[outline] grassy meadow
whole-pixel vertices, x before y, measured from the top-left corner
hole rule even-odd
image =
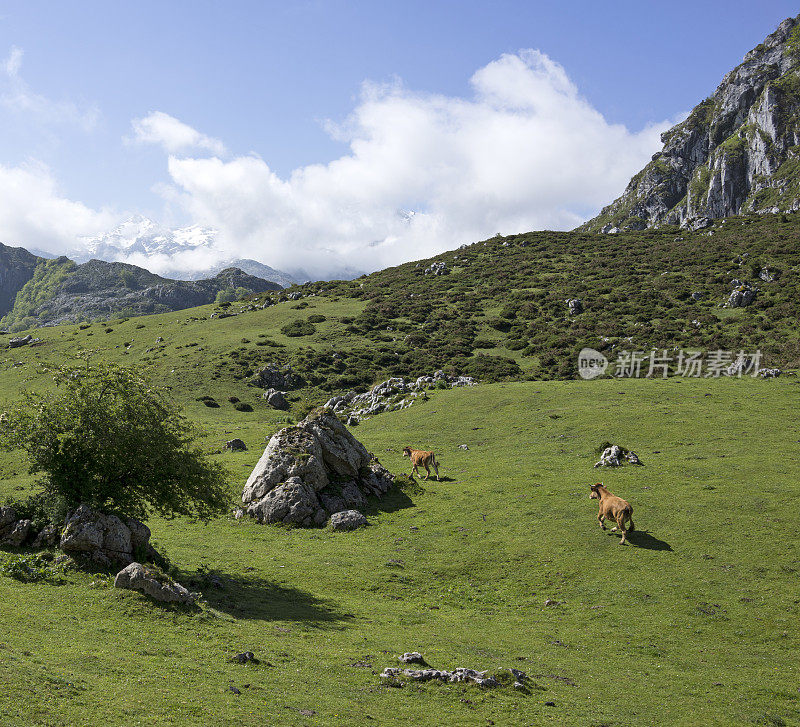
[[[792,376],[773,380],[619,380],[514,382],[432,393],[430,402],[373,418],[352,431],[392,472],[408,471],[402,445],[436,449],[443,481],[424,481],[370,505],[368,528],[352,533],[270,527],[228,517],[204,525],[180,519],[150,521],[154,542],[172,561],[177,579],[204,593],[201,609],[160,606],[133,592],[114,590],[109,575],[68,571],[54,582],[23,583],[0,576],[0,724],[241,725],[775,725],[800,724],[800,550],[797,533],[800,499],[798,383]],[[238,495],[265,442],[285,414],[258,407],[251,413],[237,412],[223,396],[249,393],[243,382],[208,381],[199,355],[185,365],[173,354],[168,369],[157,356],[148,365],[170,383],[192,419],[209,428],[209,449],[234,435],[243,437],[250,451],[215,455],[230,465],[232,499]],[[531,692],[434,683],[388,688],[377,675],[409,650],[420,650],[434,668],[521,669],[531,677]],[[43,330],[46,346],[8,353],[0,394],[10,400],[21,385],[46,385],[40,369],[48,354],[80,346],[87,331]],[[633,504],[636,528],[627,547],[618,545],[618,535],[599,530],[588,486],[599,479]],[[646,466],[594,471],[595,447],[607,439],[636,450]],[[32,484],[19,457],[3,454],[0,498],[24,494]],[[262,663],[244,666],[228,659],[249,649]],[[152,338],[170,316],[141,319]],[[94,336],[113,342],[133,320]],[[222,406],[208,410],[193,395],[214,395]],[[168,346],[185,345],[173,325]],[[210,354],[222,333],[207,331]],[[210,585],[209,573],[220,577],[223,588]]]

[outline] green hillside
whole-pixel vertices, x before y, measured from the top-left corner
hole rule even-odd
[[[16,400],[23,389],[52,387],[52,367],[84,357],[133,365],[167,387],[190,420],[205,428],[203,448],[230,468],[231,510],[269,435],[339,391],[364,388],[390,375],[419,376],[441,368],[482,378],[479,387],[429,392],[430,400],[366,420],[353,432],[395,473],[408,471],[400,450],[407,444],[436,450],[445,480],[407,487],[366,509],[371,527],[351,534],[263,526],[228,516],[204,525],[181,518],[149,521],[155,544],[171,561],[175,578],[204,594],[199,610],[158,606],[138,594],[112,589],[109,574],[69,571],[52,582],[22,583],[0,574],[0,677],[0,724],[246,724],[682,725],[799,724],[798,666],[798,470],[795,460],[799,394],[794,376],[762,379],[576,380],[576,351],[588,344],[614,358],[620,350],[681,347],[763,350],[765,365],[798,366],[797,297],[800,220],[789,215],[734,218],[701,233],[660,230],[611,235],[542,232],[490,240],[351,281],[314,283],[234,302],[154,315],[32,329],[33,344],[0,351],[0,408]],[[409,650],[420,650],[436,668],[520,669],[532,676],[531,692],[430,683],[390,689],[377,675]],[[587,485],[599,479],[634,505],[637,528],[627,549],[598,527]],[[290,365],[299,382],[289,393],[290,412],[268,409],[252,380],[265,364]],[[0,500],[25,498],[34,484],[20,453],[0,454]],[[607,439],[635,450],[646,466],[603,472],[593,469],[597,447]],[[761,289],[747,308],[724,308],[734,277]],[[253,651],[263,663],[245,667],[228,660],[241,651]],[[247,453],[221,452],[232,437],[244,439]],[[570,316],[566,299],[581,298],[584,312]],[[442,276],[424,272],[436,261],[446,264]]]
[[[100,357],[144,366],[176,389],[175,396],[187,403],[200,395],[249,397],[253,404],[260,391],[247,386],[255,373],[267,363],[290,364],[301,379],[295,395],[308,404],[321,403],[334,392],[363,388],[389,376],[418,377],[442,368],[448,373],[472,375],[481,380],[575,378],[578,351],[587,345],[604,353],[612,362],[624,351],[691,349],[763,352],[762,366],[797,367],[800,363],[798,276],[800,269],[800,215],[732,217],[705,231],[650,230],[613,235],[537,232],[480,242],[420,263],[409,263],[355,280],[312,283],[234,303],[137,318],[35,329],[41,346],[6,353],[6,368],[17,362],[57,363],[83,349],[97,350]],[[735,281],[760,289],[748,307],[724,308]],[[4,375],[13,392],[26,376],[35,375],[27,364]],[[571,316],[565,300],[581,298],[584,312]],[[445,263],[446,275],[424,274],[433,262]]]
[[[688,725],[797,724],[800,719],[797,582],[800,553],[795,530],[800,507],[797,459],[768,453],[789,453],[796,447],[798,389],[795,380],[673,381],[534,382],[490,385],[438,393],[428,404],[374,418],[358,428],[358,435],[395,473],[406,469],[399,449],[406,442],[437,449],[445,479],[391,497],[367,510],[371,526],[356,533],[282,529],[226,518],[204,525],[183,520],[151,520],[155,541],[177,567],[176,577],[202,591],[207,603],[197,611],[155,605],[136,593],[113,590],[107,576],[68,572],[61,582],[25,584],[0,576],[0,675],[0,724],[253,725],[455,725]],[[389,689],[377,675],[408,650],[419,650],[435,668],[522,669],[532,679],[531,693],[432,683]],[[276,423],[261,411],[244,420],[222,407],[208,446],[236,433],[251,450],[218,456],[232,468],[231,493],[236,496]],[[587,485],[599,479],[633,503],[637,528],[628,547],[598,528]],[[592,469],[597,445],[608,438],[635,449],[646,465],[599,474]],[[3,458],[2,494],[19,494],[29,486],[20,463]],[[252,650],[262,664],[247,667],[228,661],[234,654]],[[221,578],[222,588],[211,586],[210,574]]]

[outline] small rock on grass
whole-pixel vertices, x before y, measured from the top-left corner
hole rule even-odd
[[[367,525],[367,519],[362,513],[356,510],[346,510],[333,514],[330,518],[330,522],[331,528],[335,531],[350,531]]]

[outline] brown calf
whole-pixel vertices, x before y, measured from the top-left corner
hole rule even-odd
[[[601,528],[605,530],[604,520],[608,519],[616,521],[616,527],[612,528],[612,532],[619,529],[622,533],[620,544],[625,544],[628,530],[634,531],[635,527],[632,518],[633,508],[627,501],[610,493],[600,482],[590,486],[591,490],[590,499],[599,499],[599,512],[597,517]],[[627,519],[629,526],[626,530],[625,523]]]
[[[435,454],[431,451],[425,451],[413,449],[407,446],[403,450],[403,457],[408,456],[413,464],[411,475],[415,473],[419,474],[418,468],[421,464],[426,470],[426,475],[424,479],[428,479],[430,472],[429,466],[433,467],[439,482],[438,465],[435,459]]]

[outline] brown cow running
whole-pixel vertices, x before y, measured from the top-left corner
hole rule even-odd
[[[439,482],[438,465],[435,459],[435,454],[431,451],[425,451],[413,449],[407,446],[403,450],[403,457],[408,456],[413,466],[411,476],[416,472],[419,476],[418,466],[421,465],[426,469],[426,475],[424,479],[428,479],[430,472],[429,465],[433,467]]]
[[[625,544],[628,530],[634,531],[635,527],[632,518],[633,508],[627,501],[610,493],[600,482],[590,486],[591,490],[590,499],[600,499],[598,518],[601,528],[605,530],[604,520],[608,519],[616,521],[616,527],[612,528],[612,532],[619,529],[622,533],[620,544]],[[624,528],[627,519],[629,525],[628,529]]]

